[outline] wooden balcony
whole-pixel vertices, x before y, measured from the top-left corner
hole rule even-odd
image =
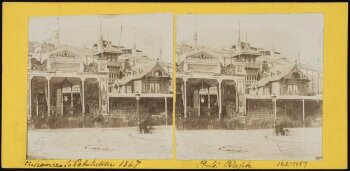
[[[246,63],[245,66],[245,68],[250,68],[259,69],[260,68],[260,64],[256,63]]]

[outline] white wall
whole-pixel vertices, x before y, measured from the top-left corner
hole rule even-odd
[[[271,93],[276,95],[280,95],[280,84],[277,80],[276,82],[272,82],[272,92]]]
[[[263,92],[263,87],[259,87],[258,91],[258,95],[264,95]]]

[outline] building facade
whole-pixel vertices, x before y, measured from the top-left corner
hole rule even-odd
[[[29,97],[29,117],[34,116],[73,115],[79,115],[83,116],[88,113],[91,113],[98,108],[105,112],[107,111],[107,82],[108,76],[107,61],[97,58],[88,63],[88,59],[94,58],[94,49],[80,48],[62,45],[58,46],[44,43],[45,44],[30,42],[31,46],[35,46],[34,51],[29,47],[29,66],[28,71],[29,75],[28,79]]]
[[[28,54],[29,60],[28,75],[28,119],[30,122],[33,118],[49,118],[59,116],[71,118],[82,118],[98,116],[117,117],[127,115],[131,115],[135,116],[139,114],[144,117],[151,115],[161,115],[171,120],[172,106],[172,65],[146,56],[142,55],[142,51],[136,49],[136,45],[132,48],[113,45],[111,41],[104,40],[101,33],[99,40],[89,48],[76,47],[55,43],[29,42],[29,49]]]
[[[258,48],[253,46],[246,41],[241,41],[240,35],[236,44],[227,49],[221,48],[222,49],[197,45],[197,39],[198,35],[195,32],[192,45],[183,43],[177,45],[176,49],[177,59],[177,69],[176,80],[177,88],[176,113],[178,117],[186,118],[191,117],[206,117],[211,116],[215,118],[230,118],[234,117],[245,118],[273,117],[275,111],[281,120],[292,120],[304,127],[307,117],[322,118],[322,72],[294,61],[290,61],[279,54],[274,48],[268,49]],[[277,108],[273,108],[275,100]]]

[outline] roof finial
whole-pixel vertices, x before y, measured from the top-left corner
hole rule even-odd
[[[119,46],[121,46],[121,42],[122,34],[122,24],[120,30],[119,42]]]
[[[59,17],[57,17],[57,29],[55,33],[55,47],[58,47],[60,43],[60,28]]]
[[[301,53],[299,48],[298,53],[298,63],[300,66],[301,60]]]
[[[238,39],[236,47],[236,51],[240,52],[241,50],[241,45],[240,32],[240,20],[238,23],[239,28],[238,31]]]
[[[110,38],[109,29],[107,29],[107,37],[108,43],[110,40]]]
[[[197,34],[197,15],[195,15],[195,31]]]
[[[240,39],[240,21],[237,23],[239,24],[238,37],[238,42],[240,45],[241,40]]]
[[[193,43],[192,47],[193,49],[197,48],[198,40],[197,25],[197,17],[195,14],[195,30],[193,38]]]
[[[101,18],[99,22],[100,22],[100,35],[97,46],[97,47],[100,52],[103,48],[103,36],[102,27],[102,23]]]
[[[103,39],[103,35],[102,26],[102,22],[100,18],[100,41],[104,40]]]
[[[136,30],[134,26],[133,28],[133,32],[134,36],[133,40],[134,38],[133,48],[136,49]]]
[[[162,56],[162,49],[160,47],[159,54],[159,58],[158,56],[157,61],[159,61],[159,60]]]
[[[136,42],[134,42],[133,45],[132,51],[132,55],[135,56],[137,53],[136,46]]]

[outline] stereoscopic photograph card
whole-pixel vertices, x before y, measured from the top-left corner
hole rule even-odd
[[[21,168],[48,169],[52,168],[127,169],[334,169],[347,168],[347,73],[347,20],[348,6],[344,3],[71,3],[34,3],[8,2],[3,5],[2,102],[2,144],[1,163],[3,168]]]

